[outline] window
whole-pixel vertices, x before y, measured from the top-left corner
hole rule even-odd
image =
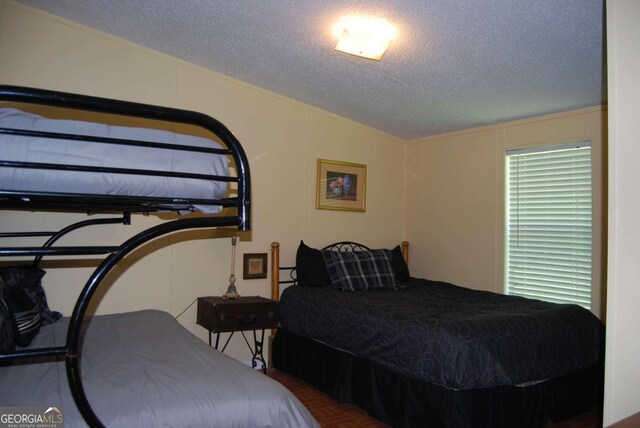
[[[506,277],[506,293],[559,303],[576,303],[588,309],[591,308],[592,210],[591,148],[589,141],[549,147],[507,151],[506,156]]]

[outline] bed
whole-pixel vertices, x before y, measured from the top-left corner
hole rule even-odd
[[[0,112],[0,127],[14,132],[0,136],[4,162],[23,166],[0,168],[0,180],[4,190],[42,194],[46,193],[100,195],[153,198],[169,198],[173,201],[159,207],[166,210],[173,210],[181,206],[175,202],[186,201],[202,201],[220,199],[227,194],[227,182],[219,178],[229,176],[225,152],[219,144],[209,139],[159,130],[109,125],[71,120],[54,120],[13,108],[2,108]],[[34,133],[45,133],[63,136],[82,135],[99,139],[106,139],[106,143],[81,144],[70,138],[55,138],[38,136]],[[209,214],[221,211],[220,205],[205,205],[196,203],[184,205],[181,210],[199,211]],[[158,172],[167,171],[164,175],[135,174],[130,171],[139,170],[150,172],[150,165]],[[146,145],[126,145],[116,143],[117,139],[140,142]],[[50,168],[35,167],[39,164],[64,165]],[[28,130],[31,135],[18,135],[17,129]],[[148,144],[173,145],[173,149]],[[112,174],[96,173],[91,168]],[[115,173],[129,168],[130,173]],[[34,167],[26,169],[26,164]]]
[[[600,403],[602,390],[603,326],[589,311],[576,305],[562,305],[464,288],[451,284],[410,277],[407,265],[408,243],[390,250],[371,250],[360,243],[342,242],[318,250],[300,243],[294,267],[279,267],[279,244],[273,244],[272,298],[279,298],[280,325],[273,340],[272,361],[275,368],[304,380],[342,401],[355,403],[377,418],[393,426],[466,427],[543,427],[550,420],[560,420],[593,409]],[[280,279],[280,270],[291,272],[288,278]],[[289,284],[280,295],[280,284]]]
[[[167,314],[152,311],[85,318],[90,302],[103,280],[125,256],[152,240],[182,230],[224,227],[242,231],[251,230],[250,173],[246,154],[235,136],[219,121],[197,112],[40,89],[0,85],[0,209],[114,214],[80,221],[57,231],[0,231],[0,238],[9,238],[9,243],[38,237],[46,241],[41,246],[4,246],[0,248],[0,374],[0,401],[4,405],[49,405],[49,399],[63,407],[70,426],[160,426],[316,426],[315,421],[295,398],[272,381],[206,347]],[[45,273],[39,267],[42,257],[93,256],[105,256],[82,289],[70,317],[60,320],[60,314],[49,309],[40,280]],[[199,127],[212,137],[206,138],[170,132],[162,129],[109,126],[90,122],[48,119],[29,112],[28,105],[45,105],[64,113],[70,109]],[[131,237],[119,245],[58,246],[59,239],[82,228],[105,224],[131,224],[136,214],[162,213],[162,222]],[[7,267],[6,261],[33,257],[33,264]],[[183,419],[187,413],[196,419]]]
[[[183,327],[168,313],[155,310],[133,312],[89,317],[86,321],[82,361],[84,388],[96,414],[104,425],[110,427],[156,427],[167,426],[212,427],[296,427],[315,426],[313,419],[295,397],[279,383],[210,347]],[[16,364],[0,369],[0,401],[3,406],[34,407],[46,405],[63,410],[65,426],[84,426],[82,417],[74,404],[66,378],[64,364],[51,361],[25,364]],[[43,327],[28,348],[45,348],[64,345],[69,319],[65,317],[54,323]]]

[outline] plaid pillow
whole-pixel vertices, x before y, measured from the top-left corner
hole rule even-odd
[[[337,288],[347,291],[366,290],[380,288],[396,288],[396,283],[395,274],[391,262],[391,253],[387,250],[377,250],[349,252],[344,252],[325,250],[322,253],[332,285]]]

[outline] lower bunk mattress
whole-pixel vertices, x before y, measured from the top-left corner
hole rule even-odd
[[[161,311],[148,310],[120,314],[93,316],[86,321],[86,332],[82,349],[81,368],[84,387],[93,410],[106,427],[149,427],[172,426],[207,427],[318,427],[316,422],[305,407],[282,385],[211,348],[183,327],[170,315]],[[0,403],[4,406],[32,407],[39,406],[57,407],[63,411],[65,427],[86,426],[72,398],[67,381],[64,361],[38,363],[20,362],[6,364],[0,368]],[[43,327],[30,346],[36,348],[64,345],[69,318],[64,318],[54,324]]]

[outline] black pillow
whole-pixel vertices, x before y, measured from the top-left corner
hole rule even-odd
[[[41,279],[46,273],[44,270],[30,266],[20,266],[18,267],[8,267],[0,268],[0,276],[5,284],[5,300],[7,300],[6,296],[12,295],[17,289],[24,289],[31,299],[37,302],[40,318],[42,325],[50,324],[61,318],[62,314],[56,311],[51,311],[48,305],[45,293],[41,283]]]
[[[301,241],[296,254],[296,264],[297,282],[302,285],[321,286],[331,285],[331,281],[320,250],[309,247],[302,241]]]
[[[400,283],[404,283],[410,280],[410,275],[408,267],[402,255],[402,251],[399,245],[391,250],[392,256],[392,265],[396,276],[396,280]]]

